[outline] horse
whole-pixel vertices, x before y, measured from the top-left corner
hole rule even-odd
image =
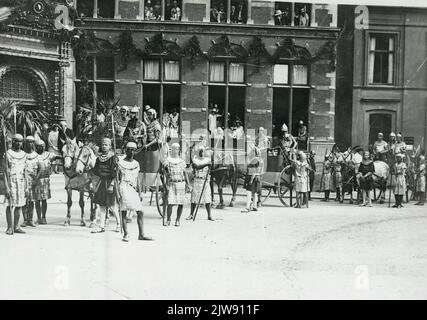
[[[94,177],[89,172],[94,168],[96,161],[96,156],[92,145],[87,144],[80,148],[69,142],[64,145],[62,152],[63,156],[65,183],[65,188],[67,192],[67,215],[64,224],[66,226],[70,226],[72,201],[72,191],[78,191],[80,196],[79,199],[79,203],[81,210],[81,217],[80,226],[84,227],[86,224],[84,220],[84,196],[85,192],[89,194],[91,213],[90,217],[92,224],[95,219],[95,210],[93,202],[94,193],[93,190],[93,181]]]

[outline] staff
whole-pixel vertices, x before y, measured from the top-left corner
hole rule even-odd
[[[6,191],[6,195],[8,199],[11,214],[11,218],[12,234],[14,233],[14,211],[13,204],[11,200],[10,191],[10,176],[8,171],[9,169],[8,161],[7,156],[7,145],[6,130],[5,121],[3,117],[1,119],[1,123],[4,141],[4,150],[5,160],[4,179]]]
[[[118,203],[119,216],[120,220],[120,226],[121,234],[123,234],[123,225],[122,221],[123,221],[122,217],[121,204],[121,198],[118,181],[118,170],[117,172],[114,179],[114,185],[116,194],[116,198]],[[111,114],[112,127],[113,143],[113,150],[114,158],[117,165],[118,158],[117,160],[116,147],[116,141],[114,123],[114,114]],[[108,215],[108,210],[107,213]]]
[[[208,177],[209,177],[211,169],[211,166],[209,166],[205,179],[200,196],[197,204],[195,214],[194,212],[193,223],[196,219],[196,218],[201,201],[201,200],[204,195],[204,191],[206,187]]]

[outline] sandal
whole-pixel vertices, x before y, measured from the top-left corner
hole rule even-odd
[[[251,210],[247,208],[245,208],[245,209],[240,212],[242,213],[249,213]]]
[[[103,228],[96,228],[90,232],[94,234],[97,233],[104,233],[105,231],[105,229]]]

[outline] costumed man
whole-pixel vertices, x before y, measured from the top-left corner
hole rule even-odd
[[[371,158],[369,151],[365,151],[363,154],[363,159],[358,168],[356,174],[357,181],[359,186],[362,193],[362,202],[359,206],[365,206],[372,207],[371,192],[374,187],[373,175],[375,172],[375,168],[374,163]]]
[[[389,144],[389,150],[393,153],[391,154],[395,155],[396,143],[396,134],[393,132],[391,132],[389,136],[389,141],[388,146]]]
[[[129,118],[128,117],[128,112],[129,110],[127,106],[123,106],[121,107],[120,108],[120,113],[119,117],[115,120],[115,131],[117,136],[118,136],[121,141],[123,140],[124,133],[128,125]],[[117,145],[121,145],[121,142],[120,144]]]
[[[171,119],[169,113],[165,112],[163,115],[162,122],[163,127],[162,130],[162,137],[165,142],[169,137],[170,139],[170,121]]]
[[[196,155],[192,158],[192,165],[194,172],[194,177],[192,190],[191,197],[191,211],[190,215],[187,220],[193,219],[195,214],[197,205],[199,204],[204,204],[207,211],[209,222],[214,220],[211,215],[211,204],[212,196],[211,198],[210,179],[210,169],[212,164],[211,157],[206,154],[206,150],[204,146],[199,146],[196,151]]]
[[[164,165],[166,173],[167,197],[167,221],[165,222],[165,226],[170,226],[173,206],[177,206],[177,215],[175,223],[175,226],[180,226],[180,220],[183,210],[183,205],[187,203],[186,194],[189,189],[190,182],[187,174],[185,170],[186,164],[184,160],[180,156],[180,145],[177,143],[173,143],[171,147],[170,154],[166,160]]]
[[[387,142],[385,140],[384,142],[384,137],[383,133],[378,133],[378,137],[377,141],[375,141],[373,148],[374,160],[378,160],[386,162],[387,161],[386,156],[386,155],[389,150],[389,146]]]
[[[298,126],[298,135],[297,139],[298,145],[298,149],[303,150],[307,150],[307,141],[308,137],[307,130],[307,126],[305,126],[303,121],[301,120],[300,119]]]
[[[102,141],[100,153],[96,161],[93,171],[92,171],[95,176],[100,177],[95,187],[94,203],[100,206],[99,215],[99,226],[92,231],[92,233],[101,233],[105,232],[105,226],[106,218],[110,210],[114,214],[117,222],[116,228],[115,232],[120,232],[120,220],[117,215],[115,199],[115,188],[116,166],[116,159],[112,150],[112,146],[111,139],[105,137]]]
[[[15,134],[12,138],[12,148],[6,151],[6,167],[7,165],[9,175],[6,188],[6,196],[8,203],[6,210],[7,229],[6,232],[7,235],[12,235],[15,233],[24,234],[25,232],[19,228],[19,220],[23,207],[26,206],[26,178],[25,180],[26,162],[27,154],[22,150],[23,146],[23,136],[19,134]],[[15,212],[11,212],[13,208]]]
[[[259,148],[255,147],[253,150],[253,157],[249,160],[245,177],[244,187],[246,190],[247,197],[246,208],[240,212],[247,213],[253,211],[258,211],[257,204],[261,202],[260,199],[257,198],[261,192],[262,179],[262,175],[264,172],[264,162],[261,156]]]
[[[27,136],[25,140],[26,146],[27,155],[26,164],[26,173],[27,195],[27,206],[23,210],[24,221],[21,227],[31,226],[32,227],[36,227],[33,221],[33,217],[36,199],[36,192],[37,178],[39,167],[39,154],[35,150],[35,138],[32,136]]]
[[[146,126],[148,126],[149,122],[147,113],[149,109],[150,111],[151,107],[150,105],[146,105],[144,108],[143,117],[143,121]]]
[[[139,232],[138,240],[152,240],[152,238],[145,236],[143,226],[143,213],[142,200],[140,186],[138,182],[138,178],[140,170],[140,165],[134,158],[135,152],[137,148],[137,143],[130,141],[126,145],[126,155],[123,159],[119,159],[117,166],[117,177],[119,184],[119,205],[122,215],[122,223],[124,234],[123,241],[127,242],[130,240],[127,222],[127,214],[131,211],[136,211],[137,215],[137,221]]]
[[[325,157],[325,160],[323,166],[321,185],[321,189],[324,193],[324,199],[321,200],[324,201],[328,202],[330,198],[330,190],[334,190],[333,183],[333,163],[334,157],[331,153],[330,155]]]
[[[297,143],[294,137],[288,132],[288,128],[286,124],[283,124],[282,127],[281,132],[282,130],[282,135],[280,141],[280,145],[287,155],[292,159],[295,157],[296,147],[297,149]]]
[[[48,136],[48,148],[49,152],[59,156],[61,155],[61,152],[59,148],[58,149],[59,143],[59,127],[55,124],[54,124]],[[58,173],[58,171],[59,161],[56,161],[53,165],[53,169],[54,173]]]
[[[52,171],[52,166],[55,161],[61,157],[57,155],[45,150],[45,142],[39,139],[36,143],[36,150],[38,154],[38,172],[36,177],[35,198],[35,206],[37,214],[37,224],[42,225],[46,225],[47,223],[46,217],[47,209],[47,200],[51,198],[50,178]]]
[[[407,169],[406,165],[403,161],[404,154],[397,154],[396,157],[396,162],[394,165],[393,180],[393,189],[396,203],[391,207],[396,208],[403,208],[403,197],[406,193],[406,169]]]
[[[340,152],[338,148],[337,147],[338,150],[334,157],[333,164],[332,162],[333,168],[333,173],[335,185],[336,194],[336,198],[335,201],[340,201],[338,202],[342,203],[341,195],[341,191],[343,186],[342,175],[342,165],[344,161],[344,159],[341,152]]]
[[[308,200],[312,201],[311,200],[311,192],[313,191],[315,178],[316,169],[316,165],[315,158],[316,154],[314,150],[311,150],[309,154],[308,162],[311,170],[309,170],[309,186],[310,188],[308,194]]]
[[[130,118],[126,128],[123,135],[123,139],[124,147],[128,141],[137,141],[137,146],[141,147],[141,146],[145,145],[146,137],[146,131],[147,133],[146,125],[142,121],[138,119],[139,111],[139,107],[133,107],[130,111]]]
[[[416,181],[416,190],[418,194],[419,200],[416,204],[417,205],[424,206],[425,201],[426,183],[426,171],[425,156],[421,155],[419,158],[418,164],[415,171],[417,176]]]
[[[159,145],[161,141],[161,126],[158,120],[157,119],[157,112],[153,109],[149,109],[147,112],[147,119],[149,123],[147,127],[147,138],[145,147],[147,151],[155,151],[159,150]]]
[[[310,166],[308,162],[307,163],[307,158],[305,153],[300,151],[298,154],[298,158],[293,164],[295,171],[295,179],[296,199],[297,203],[296,204],[296,208],[302,208],[303,205],[307,204],[308,200],[308,194],[310,190],[309,187],[309,176]]]
[[[171,114],[169,115],[170,119],[170,137],[173,138],[178,138],[179,136],[179,118],[180,116],[176,109],[173,109]]]
[[[402,158],[405,158],[406,151],[407,147],[406,143],[403,141],[403,137],[401,133],[398,133],[396,136],[395,154],[395,155],[400,154],[401,154],[405,157]]]

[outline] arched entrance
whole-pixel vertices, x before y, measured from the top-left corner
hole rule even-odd
[[[46,76],[42,71],[29,67],[12,65],[10,66],[0,66],[0,99],[8,99],[16,101],[21,105],[29,109],[38,109],[40,108],[45,109],[47,106],[47,95],[48,81]]]

